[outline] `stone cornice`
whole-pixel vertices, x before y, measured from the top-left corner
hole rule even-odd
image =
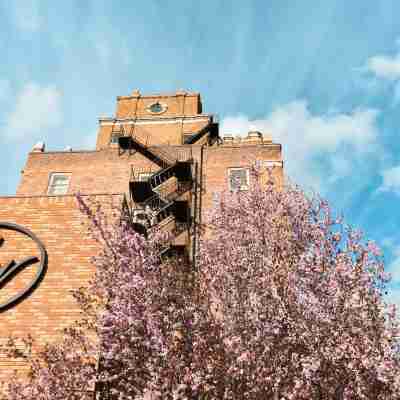
[[[137,98],[146,99],[160,99],[176,97],[183,97],[181,96],[190,97],[199,97],[201,93],[199,93],[178,92],[180,93],[162,94],[142,95],[140,93],[126,96],[117,96],[117,100],[128,100]]]
[[[104,126],[108,125],[119,124],[133,125],[162,124],[185,123],[200,122],[202,121],[207,122],[211,121],[214,117],[210,114],[200,114],[202,115],[186,116],[182,115],[178,116],[164,116],[148,117],[126,118],[98,117],[99,124]]]

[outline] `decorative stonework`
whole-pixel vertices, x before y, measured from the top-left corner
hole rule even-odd
[[[46,272],[47,266],[47,255],[46,250],[42,242],[28,229],[17,224],[0,221],[0,230],[11,230],[26,236],[30,238],[36,245],[40,254],[40,258],[33,256],[27,257],[17,262],[12,258],[5,267],[0,267],[0,289],[6,286],[7,283],[17,276],[20,272],[34,264],[39,263],[38,267],[36,269],[36,273],[31,281],[28,285],[6,300],[0,303],[0,313],[16,305],[28,296],[39,284]],[[0,248],[5,241],[1,236],[0,239]]]
[[[241,135],[234,136],[231,134],[225,134],[222,138],[222,145],[255,145],[264,144],[268,145],[272,144],[272,140],[270,135],[262,133],[258,131],[250,131],[247,136],[239,136]]]
[[[33,145],[32,152],[44,152],[45,150],[45,143],[40,141],[41,142],[37,142],[34,146]]]

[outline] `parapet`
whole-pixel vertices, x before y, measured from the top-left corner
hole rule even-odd
[[[193,93],[180,90],[172,94],[163,94],[143,95],[136,89],[128,96],[118,96],[117,100],[116,119],[136,119],[140,118],[153,119],[158,119],[168,117],[197,116],[202,114],[202,105],[199,93]]]
[[[31,151],[34,152],[44,152],[45,150],[45,143],[40,141],[41,142],[37,142],[33,147]]]
[[[222,137],[222,144],[226,146],[249,145],[259,145],[272,144],[272,137],[268,134],[264,134],[258,131],[249,131],[247,136],[234,136],[228,134]]]

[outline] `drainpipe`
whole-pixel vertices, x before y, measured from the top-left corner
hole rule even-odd
[[[195,185],[194,192],[195,196],[194,201],[194,208],[193,229],[193,236],[192,255],[193,268],[195,271],[196,267],[196,250],[197,230],[197,205],[198,185],[198,163],[196,160],[195,167]]]

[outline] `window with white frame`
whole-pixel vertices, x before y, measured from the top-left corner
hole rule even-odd
[[[48,188],[48,195],[62,195],[67,193],[70,179],[70,174],[68,173],[51,173]]]
[[[240,190],[238,191],[248,190],[250,182],[249,181],[249,170],[246,168],[230,168],[228,171],[229,189],[233,191],[235,191]]]
[[[110,144],[118,144],[118,140],[121,135],[120,133],[115,133],[115,132],[111,134],[110,139]]]

